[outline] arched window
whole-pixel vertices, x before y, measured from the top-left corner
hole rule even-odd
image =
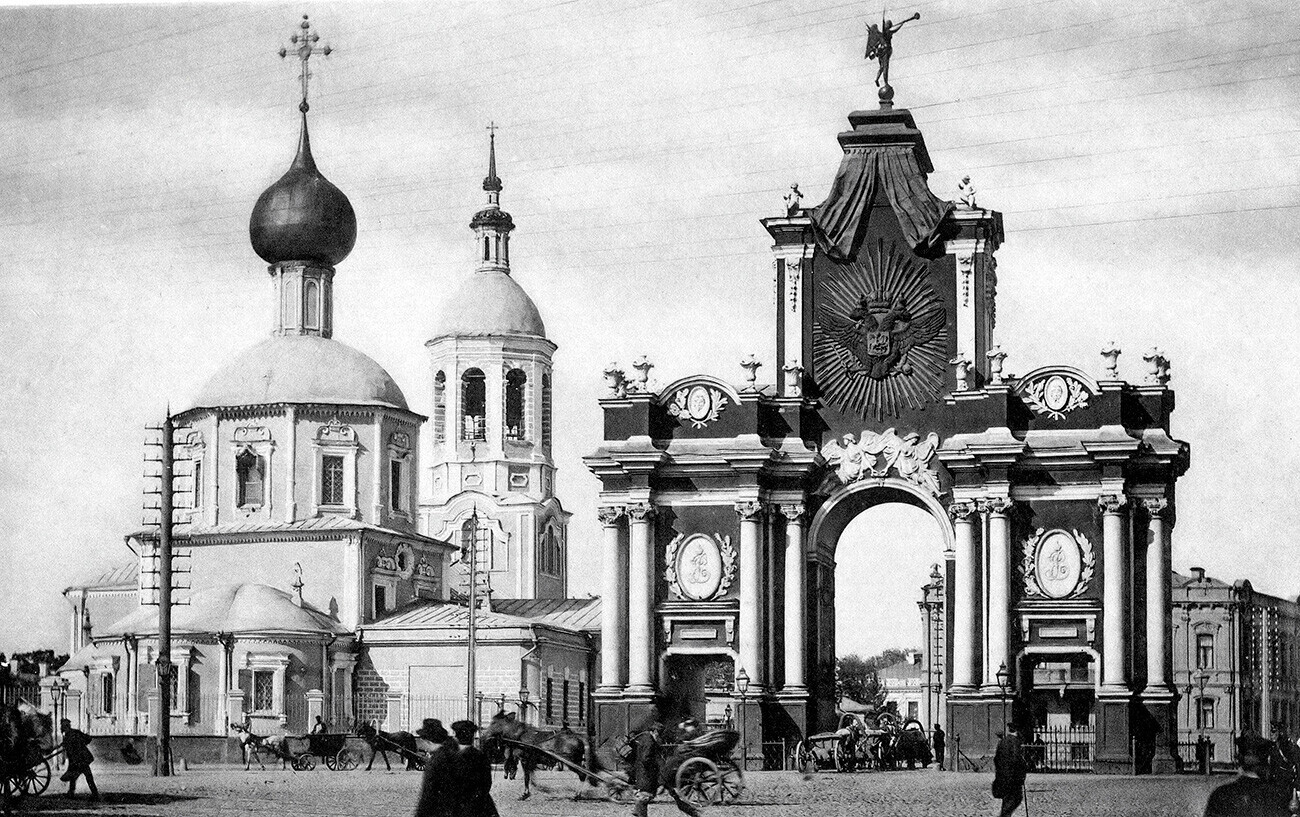
[[[502,239],[502,259],[507,265],[509,262],[509,234],[507,233]]]
[[[237,505],[241,507],[256,507],[262,505],[264,500],[264,466],[262,460],[253,450],[246,448],[237,455],[236,461]]]
[[[462,424],[461,440],[486,440],[485,416],[486,400],[486,377],[480,369],[470,367],[462,376],[461,394]]]
[[[490,260],[490,238],[485,235],[483,239],[483,260],[486,261]]]
[[[105,715],[113,714],[114,710],[115,696],[115,676],[110,672],[105,672],[101,677],[101,713]]]
[[[203,484],[203,463],[201,459],[195,459],[193,462],[193,496],[192,507],[197,509],[203,506],[204,485]]]
[[[549,450],[551,446],[552,422],[551,412],[552,408],[551,375],[545,372],[542,376],[541,415],[541,428],[542,444],[545,449]]]
[[[498,235],[494,237],[495,258],[499,261],[501,257],[501,237]]]
[[[525,426],[525,400],[527,377],[523,370],[513,369],[506,374],[505,405],[505,415],[506,439],[521,440],[526,439]]]
[[[553,527],[548,527],[543,535],[540,548],[539,569],[541,573],[553,576],[561,576],[563,571],[562,545],[556,531]]]
[[[307,280],[304,287],[304,326],[308,328],[319,328],[319,285],[313,280]]]
[[[445,372],[439,371],[435,374],[434,383],[434,409],[433,413],[435,442],[444,442],[446,438],[446,377]]]

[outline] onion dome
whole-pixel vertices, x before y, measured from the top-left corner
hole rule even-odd
[[[274,335],[247,349],[219,371],[203,386],[193,407],[209,408],[287,403],[295,404],[375,405],[409,410],[404,394],[388,372],[367,355],[333,339],[312,335]]]
[[[459,286],[444,303],[435,324],[433,337],[522,335],[545,337],[546,329],[536,305],[520,285],[506,271],[477,271],[465,277]]]
[[[260,196],[250,217],[250,235],[253,248],[260,257],[271,264],[293,261],[313,262],[333,267],[350,253],[357,238],[357,225],[355,213],[346,195],[318,171],[311,153],[306,114],[303,110],[300,140],[296,156],[289,170]]]

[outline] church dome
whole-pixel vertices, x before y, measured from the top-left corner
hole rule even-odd
[[[326,614],[305,603],[298,605],[290,593],[267,585],[251,584],[217,586],[189,592],[187,603],[176,607],[172,620],[172,631],[176,633],[274,633],[344,635],[350,631]],[[150,635],[158,632],[158,611],[156,607],[145,607],[110,625],[101,635]]]
[[[346,195],[318,172],[311,153],[306,116],[304,111],[298,152],[289,170],[260,196],[250,217],[250,237],[254,249],[260,257],[271,264],[289,261],[307,261],[334,267],[351,252],[357,237],[357,223],[355,213]]]
[[[274,335],[246,350],[215,374],[203,387],[194,403],[195,407],[211,407],[293,403],[311,403],[386,406],[409,411],[405,396],[388,372],[367,355],[333,339],[312,335]]]
[[[524,290],[508,273],[498,270],[481,270],[466,277],[445,303],[435,323],[433,337],[462,336],[522,335],[546,337],[545,327],[536,305]]]

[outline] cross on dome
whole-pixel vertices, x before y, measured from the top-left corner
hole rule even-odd
[[[300,70],[299,79],[301,84],[302,98],[299,108],[304,114],[309,110],[308,95],[311,73],[309,65],[309,60],[314,54],[329,55],[333,49],[328,43],[318,48],[316,44],[320,39],[318,34],[311,29],[308,15],[303,15],[302,22],[298,25],[302,32],[293,34],[290,38],[290,43],[294,46],[293,51],[300,61]],[[278,53],[282,59],[288,56],[290,49],[281,46]]]

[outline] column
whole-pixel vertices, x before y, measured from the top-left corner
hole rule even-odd
[[[806,694],[805,677],[806,656],[805,609],[806,558],[804,551],[803,532],[805,509],[803,504],[781,505],[781,512],[786,518],[786,537],[784,571],[784,590],[785,598],[783,644],[785,652],[784,673],[784,692]]]
[[[125,717],[128,728],[135,732],[138,718],[139,677],[138,640],[133,636],[125,636],[124,641],[126,656],[126,690]]]
[[[290,404],[286,409],[286,485],[285,522],[293,522],[296,517],[296,461],[297,413],[296,406]]]
[[[1102,691],[1123,692],[1128,690],[1126,665],[1127,635],[1125,624],[1124,590],[1128,582],[1128,566],[1125,551],[1124,533],[1126,497],[1122,495],[1102,495],[1098,501],[1103,514],[1103,565],[1104,573],[1103,596],[1104,615],[1103,624],[1103,676]]]
[[[988,582],[989,602],[988,606],[989,616],[986,622],[988,653],[985,663],[985,691],[1001,691],[996,685],[995,673],[1005,664],[1008,670],[1012,669],[1009,657],[1010,565],[1011,539],[1009,513],[1013,503],[1009,498],[990,498],[982,504],[988,515],[989,527],[989,578]]]
[[[1166,650],[1169,640],[1171,584],[1171,555],[1164,517],[1167,507],[1166,498],[1149,498],[1142,501],[1149,517],[1146,562],[1147,691],[1170,691],[1172,684]]]
[[[652,532],[654,509],[651,504],[643,502],[628,506],[629,527],[628,592],[628,683],[627,692],[644,695],[653,693],[654,633],[653,589],[655,576],[654,539]]]
[[[951,688],[955,691],[972,692],[981,682],[979,668],[975,665],[978,655],[976,646],[980,638],[978,627],[980,603],[980,576],[978,568],[979,556],[975,526],[978,516],[973,502],[954,502],[949,509],[955,531],[955,562],[954,631],[951,637],[951,646],[953,653],[953,676]]]
[[[626,547],[622,522],[627,510],[619,505],[598,508],[598,516],[603,527],[602,561],[601,650],[601,689],[608,692],[621,690],[626,681],[624,668],[626,657],[624,653],[627,637],[628,580]]]
[[[763,564],[761,548],[762,505],[755,501],[738,502],[735,507],[740,519],[740,619],[739,623],[740,659],[737,671],[743,667],[751,679],[751,690],[757,695],[764,691],[766,684],[760,621],[763,592]]]
[[[216,703],[216,714],[214,726],[214,734],[221,735],[227,734],[231,717],[228,706],[228,700],[230,691],[231,659],[231,649],[234,641],[229,634],[218,634],[217,638],[218,654],[218,693]]]

